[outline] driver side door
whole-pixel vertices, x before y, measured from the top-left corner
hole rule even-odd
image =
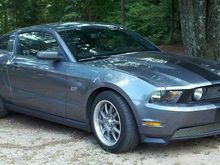
[[[28,32],[22,33],[18,35],[16,52],[15,57],[8,67],[9,69],[9,79],[10,79],[13,97],[13,102],[17,105],[27,108],[43,112],[50,114],[61,116],[65,117],[65,115],[67,88],[66,76],[62,73],[65,71],[66,61],[65,59],[60,61],[44,60],[37,58],[37,53],[41,51],[56,51],[61,50],[57,41],[51,33],[47,32],[39,31],[40,32]],[[59,53],[62,57],[62,51],[59,51]]]

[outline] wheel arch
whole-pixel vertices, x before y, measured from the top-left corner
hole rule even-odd
[[[95,89],[89,94],[86,104],[86,117],[90,128],[91,126],[91,122],[90,118],[91,116],[91,111],[92,105],[95,99],[98,95],[99,94],[102,92],[107,91],[112,91],[118,94],[119,95],[125,100],[129,107],[131,111],[135,121],[137,125],[138,128],[138,116],[135,110],[135,106],[132,101],[129,97],[121,88],[110,85],[111,86],[102,86]]]

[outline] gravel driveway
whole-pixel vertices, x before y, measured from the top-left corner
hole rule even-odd
[[[171,164],[178,165],[205,164],[220,165],[220,155],[219,151],[220,145],[220,137],[213,137],[196,140],[192,140],[179,143],[175,143],[167,146],[150,146],[142,144],[137,149],[132,152],[118,155],[110,154],[102,150],[96,142],[93,136],[86,132],[38,119],[16,114],[4,119],[0,119],[0,165],[9,164],[56,164],[60,165],[65,164],[93,164],[97,165],[110,164],[127,164],[125,165],[134,164],[164,164],[166,165]]]

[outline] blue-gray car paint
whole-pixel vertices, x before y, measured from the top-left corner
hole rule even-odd
[[[159,90],[173,90],[194,89],[198,87],[208,86],[220,83],[220,68],[217,64],[190,57],[172,55],[159,51],[126,53],[112,56],[107,59],[77,62],[58,32],[70,29],[76,29],[85,26],[116,27],[112,25],[70,23],[66,24],[62,24],[35,26],[18,30],[10,34],[13,46],[13,52],[8,52],[0,51],[0,84],[1,98],[5,101],[5,105],[11,110],[53,121],[67,125],[90,131],[90,104],[98,92],[109,89],[117,92],[127,101],[133,113],[138,127],[142,142],[155,143],[168,143],[177,129],[208,124],[219,122],[216,115],[220,107],[220,103],[206,102],[201,103],[164,105],[148,103],[153,92]],[[61,55],[65,57],[63,61],[55,62],[44,60],[16,57],[14,53],[16,50],[17,34],[32,31],[44,31],[53,35],[59,43]],[[145,121],[158,121],[164,124],[160,127],[150,127],[142,123]],[[200,136],[205,136],[219,133],[218,131]]]

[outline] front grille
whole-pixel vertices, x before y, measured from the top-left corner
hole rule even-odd
[[[204,90],[204,94],[201,100],[199,101],[194,101],[193,98],[193,94],[194,90],[185,90],[183,94],[179,100],[178,99],[178,103],[192,103],[192,104],[200,102],[202,103],[204,102],[208,102],[219,103],[220,101],[220,84],[215,84],[217,85],[213,85],[204,87],[205,91]]]
[[[185,128],[177,130],[172,138],[172,140],[185,139],[193,138],[198,137],[202,137],[214,135],[220,134],[220,123],[214,123],[216,124],[212,124],[201,126],[193,127],[189,128]]]
[[[213,85],[215,86],[211,86],[207,87],[207,91],[206,92],[203,99],[206,100],[214,99],[219,98],[220,98],[220,86],[218,85]]]

